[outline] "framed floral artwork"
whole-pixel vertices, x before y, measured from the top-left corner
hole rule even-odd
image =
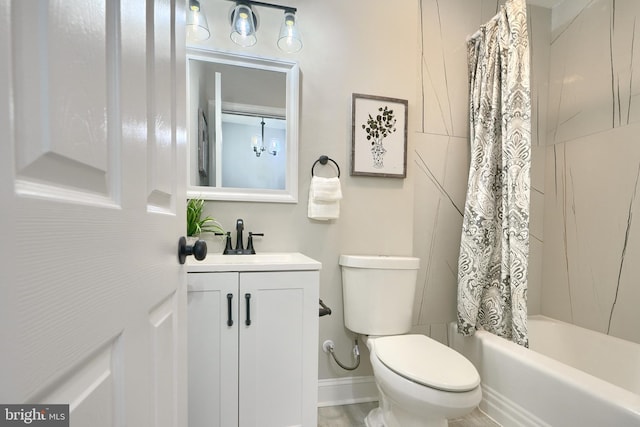
[[[351,175],[402,178],[406,177],[408,100],[353,93],[352,98],[352,140]]]

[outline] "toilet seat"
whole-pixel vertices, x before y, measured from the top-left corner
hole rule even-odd
[[[474,389],[480,384],[480,378],[478,372],[470,361],[454,350],[426,336],[410,334],[406,335],[388,336],[375,338],[375,355],[386,367],[405,378],[431,388],[454,392],[462,392]]]

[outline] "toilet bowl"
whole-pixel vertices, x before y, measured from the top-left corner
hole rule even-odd
[[[460,417],[469,413],[479,404],[482,397],[479,374],[471,362],[452,349],[424,335],[407,334],[411,328],[413,300],[419,262],[418,258],[342,255],[339,262],[342,267],[345,326],[353,332],[365,335],[364,340],[370,352],[370,357],[379,394],[379,407],[371,411],[365,420],[367,427],[424,427],[447,426],[447,419]]]
[[[380,399],[379,407],[369,414],[366,421],[367,427],[406,427],[447,426],[447,419],[458,418],[470,413],[479,403],[482,397],[480,385],[480,378],[474,366],[461,355],[448,347],[423,335],[401,335],[388,337],[371,337],[364,339],[368,348]]]

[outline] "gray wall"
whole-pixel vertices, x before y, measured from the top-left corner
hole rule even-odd
[[[212,38],[203,44],[216,49],[297,60],[302,74],[300,124],[299,203],[295,205],[227,202],[207,202],[207,212],[220,220],[230,230],[238,217],[244,218],[247,230],[266,233],[256,244],[258,251],[299,251],[322,262],[320,294],[324,301],[332,307],[334,313],[320,320],[319,379],[371,374],[367,351],[363,351],[363,364],[358,370],[348,373],[334,366],[320,348],[324,339],[332,339],[342,360],[349,360],[353,336],[343,325],[340,270],[337,263],[340,253],[419,255],[421,262],[414,312],[414,330],[445,341],[445,324],[455,319],[457,260],[468,167],[468,90],[465,38],[496,13],[499,1],[493,0],[405,0],[400,3],[380,0],[327,1],[296,4],[304,43],[303,50],[296,54],[284,54],[274,45],[282,14],[259,8],[261,23],[258,45],[241,51],[229,39],[227,19],[230,3],[222,0],[202,1],[212,28]],[[351,93],[361,93],[405,99],[409,101],[408,174],[405,180],[349,176],[351,141]],[[542,258],[548,77],[551,34],[551,10],[530,6],[529,13],[532,54],[533,140],[531,251],[529,278],[529,311],[539,314],[542,304]],[[307,196],[311,165],[322,154],[329,155],[341,165],[343,195],[340,218],[327,224],[307,219]],[[222,250],[220,243],[210,240],[211,251]],[[330,168],[316,168],[316,172],[330,174]]]
[[[258,42],[253,48],[241,49],[229,40],[228,12],[233,3],[223,0],[205,1],[201,4],[207,13],[212,36],[204,45],[217,49],[298,61],[301,71],[300,145],[299,160],[299,204],[283,204],[223,202],[208,202],[206,209],[228,229],[232,229],[236,218],[243,218],[247,230],[266,233],[264,237],[256,241],[257,251],[299,251],[322,262],[320,293],[322,298],[334,311],[332,315],[320,318],[320,343],[329,338],[335,341],[338,353],[345,361],[349,358],[353,336],[343,327],[341,284],[338,256],[343,253],[411,255],[413,251],[413,178],[415,174],[412,156],[419,109],[416,100],[418,72],[418,1],[405,1],[401,9],[397,3],[381,0],[293,2],[298,9],[297,17],[305,45],[298,54],[285,54],[277,49],[276,39],[282,17],[282,11],[258,8],[261,22],[258,32]],[[407,99],[409,111],[409,162],[407,179],[351,177],[349,173],[351,142],[351,93],[359,93]],[[311,167],[321,154],[327,154],[340,165],[343,196],[340,219],[326,223],[313,221],[307,218],[307,197]],[[330,362],[319,347],[320,357],[319,378],[372,374],[365,351],[364,362],[358,371],[346,373]],[[316,173],[331,175],[330,167],[316,167]],[[217,249],[212,241],[212,252]]]

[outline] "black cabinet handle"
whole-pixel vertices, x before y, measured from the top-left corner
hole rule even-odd
[[[228,292],[227,297],[227,301],[228,315],[227,326],[231,327],[232,325],[233,327],[232,310],[232,304],[233,294]]]
[[[251,325],[250,310],[250,303],[251,295],[250,293],[246,293],[245,295],[246,305],[246,316],[245,325],[249,326]]]

